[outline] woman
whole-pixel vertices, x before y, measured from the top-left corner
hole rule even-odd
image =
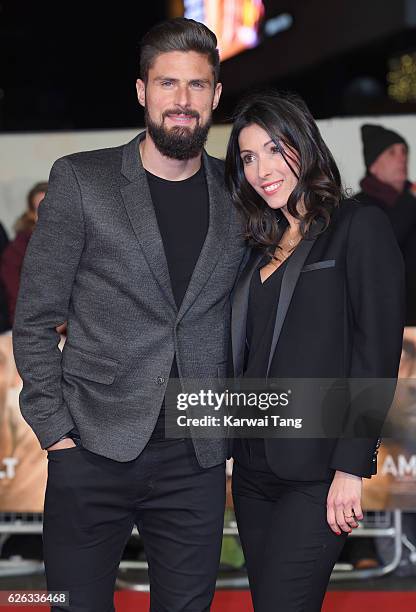
[[[20,277],[24,258],[28,244],[36,224],[38,215],[38,208],[45,196],[48,186],[47,182],[39,182],[32,187],[27,196],[27,210],[20,216],[15,225],[16,235],[15,239],[9,243],[5,249],[1,259],[0,268],[0,276],[6,291],[10,322],[13,326],[16,305],[20,282]]]
[[[248,97],[238,108],[227,151],[226,177],[233,200],[245,217],[247,242],[252,246],[251,256],[233,293],[232,346],[235,376],[260,379],[305,378],[396,378],[400,359],[404,308],[402,259],[388,220],[379,209],[344,200],[338,168],[305,104],[298,97],[271,92]],[[238,440],[234,445],[233,491],[235,508],[256,612],[320,611],[330,574],[347,536],[362,518],[361,497],[362,478],[375,474],[378,439],[294,439]]]

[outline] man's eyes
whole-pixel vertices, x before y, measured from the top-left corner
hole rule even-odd
[[[206,85],[200,82],[196,81],[190,83],[190,87],[191,87],[195,89],[203,89]],[[172,88],[175,83],[174,81],[164,80],[165,81],[161,81],[161,86],[165,88]]]

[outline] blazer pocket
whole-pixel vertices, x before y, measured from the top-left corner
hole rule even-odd
[[[84,379],[103,384],[109,385],[114,382],[119,365],[117,361],[107,357],[95,355],[75,348],[69,345],[65,345],[62,356],[62,368],[64,372]]]
[[[326,260],[320,261],[304,266],[301,272],[306,272],[315,270],[328,268],[335,267],[336,259],[331,259],[333,260]]]

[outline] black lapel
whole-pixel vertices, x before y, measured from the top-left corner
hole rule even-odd
[[[262,252],[253,251],[245,269],[243,271],[234,290],[233,296],[231,326],[232,346],[234,373],[235,377],[239,378],[243,374],[246,337],[246,327],[250,285],[251,280],[253,273],[263,256]]]
[[[228,235],[232,203],[224,184],[223,172],[215,166],[204,150],[202,158],[207,183],[209,198],[209,224],[206,237],[177,316],[177,323],[192,305],[211,275],[217,263],[218,259],[223,252],[227,235]]]
[[[288,309],[302,269],[307,258],[317,238],[319,230],[323,227],[323,223],[319,220],[316,225],[313,234],[301,241],[297,248],[288,260],[283,275],[278,304],[274,329],[267,368],[266,379],[269,375],[271,364],[283,326]]]
[[[122,174],[130,181],[120,189],[125,207],[136,237],[140,244],[146,260],[170,305],[177,313],[177,309],[172,290],[168,266],[152,200],[145,171],[142,164],[139,152],[139,141],[146,136],[144,131],[123,147]]]

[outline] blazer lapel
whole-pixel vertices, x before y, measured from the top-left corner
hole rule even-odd
[[[234,372],[235,377],[241,377],[243,373],[246,342],[246,326],[249,296],[250,284],[253,273],[263,256],[263,252],[253,252],[237,283],[234,291],[232,307],[231,327],[232,349]]]
[[[228,232],[230,215],[232,203],[229,202],[230,210],[227,209],[228,196],[226,192],[222,172],[218,170],[210,160],[209,157],[204,150],[202,158],[208,187],[209,201],[209,224],[207,234],[198,259],[177,316],[177,322],[183,317],[186,312],[192,305],[211,275],[223,250],[223,246],[225,242]]]
[[[317,238],[319,231],[324,225],[318,220],[315,230],[301,242],[288,260],[286,268],[283,275],[277,310],[267,369],[266,378],[268,378],[272,361],[292,297],[296,287],[301,271],[308,256]]]
[[[140,244],[146,260],[169,304],[177,313],[177,309],[172,290],[168,266],[152,200],[145,171],[142,164],[139,152],[139,143],[146,136],[144,131],[123,148],[122,167],[122,174],[128,179],[128,183],[121,187],[121,194],[125,207],[136,237]]]

